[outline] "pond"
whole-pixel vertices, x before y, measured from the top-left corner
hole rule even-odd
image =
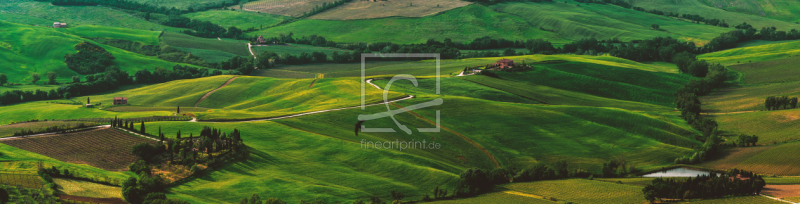
[[[656,172],[644,175],[641,177],[695,177],[699,175],[709,175],[709,172],[697,170],[682,168],[678,168],[674,169],[669,170]]]

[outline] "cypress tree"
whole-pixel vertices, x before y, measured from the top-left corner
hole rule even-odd
[[[141,134],[145,134],[146,130],[145,129],[145,125],[143,120],[141,123],[141,131],[140,129],[141,133]]]
[[[163,144],[164,138],[164,137],[161,130],[161,128],[159,125],[159,130],[158,134],[160,138],[160,140]]]
[[[177,113],[180,114],[180,106],[177,106]]]

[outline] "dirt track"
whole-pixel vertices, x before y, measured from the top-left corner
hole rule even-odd
[[[226,86],[230,84],[234,80],[237,78],[238,78],[238,76],[230,79],[225,83],[216,89],[213,90],[207,93],[197,101],[194,105],[194,107],[195,107],[209,96],[218,90],[225,87]]]

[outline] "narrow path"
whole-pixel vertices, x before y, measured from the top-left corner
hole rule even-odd
[[[222,88],[223,88],[229,84],[239,76],[237,76],[230,79],[222,85],[216,89],[213,90],[207,93],[197,101],[194,105],[194,107],[198,107],[196,106],[208,97],[213,93]]]
[[[256,57],[253,51],[252,50],[252,46],[249,42],[247,45],[248,45],[248,49],[250,53],[254,58],[255,60],[256,58]]]
[[[785,200],[778,198],[773,197],[764,195],[762,194],[761,196],[771,199],[778,201],[789,203],[796,204],[800,204],[800,203],[790,201],[786,200]]]
[[[438,124],[440,128],[452,133],[460,137],[477,148],[489,157],[489,158],[495,166],[497,168],[501,168],[501,166],[493,154],[492,154],[478,143],[474,141],[468,137],[453,130],[443,126],[440,124]],[[404,107],[394,103],[390,104],[394,106],[404,110],[409,113],[424,121],[433,125],[437,125],[437,123],[430,120],[420,115],[412,110],[409,110]]]
[[[502,192],[505,193],[515,195],[527,197],[531,198],[544,199],[544,198],[545,197],[536,195],[520,192],[511,190],[507,190]]]

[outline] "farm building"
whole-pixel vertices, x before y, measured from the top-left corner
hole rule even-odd
[[[495,67],[501,69],[511,68],[516,65],[513,61],[514,60],[506,59],[500,59],[502,60],[498,60],[495,64],[492,65]]]
[[[262,37],[264,36],[259,36],[257,39],[257,43],[265,43],[266,42],[264,38]]]
[[[85,104],[86,108],[93,108],[94,107],[93,104],[86,104],[86,106]]]
[[[53,25],[54,28],[66,28],[67,26],[67,24],[66,23],[54,22]]]
[[[122,105],[127,104],[127,98],[125,97],[115,97],[113,100],[113,105]]]

